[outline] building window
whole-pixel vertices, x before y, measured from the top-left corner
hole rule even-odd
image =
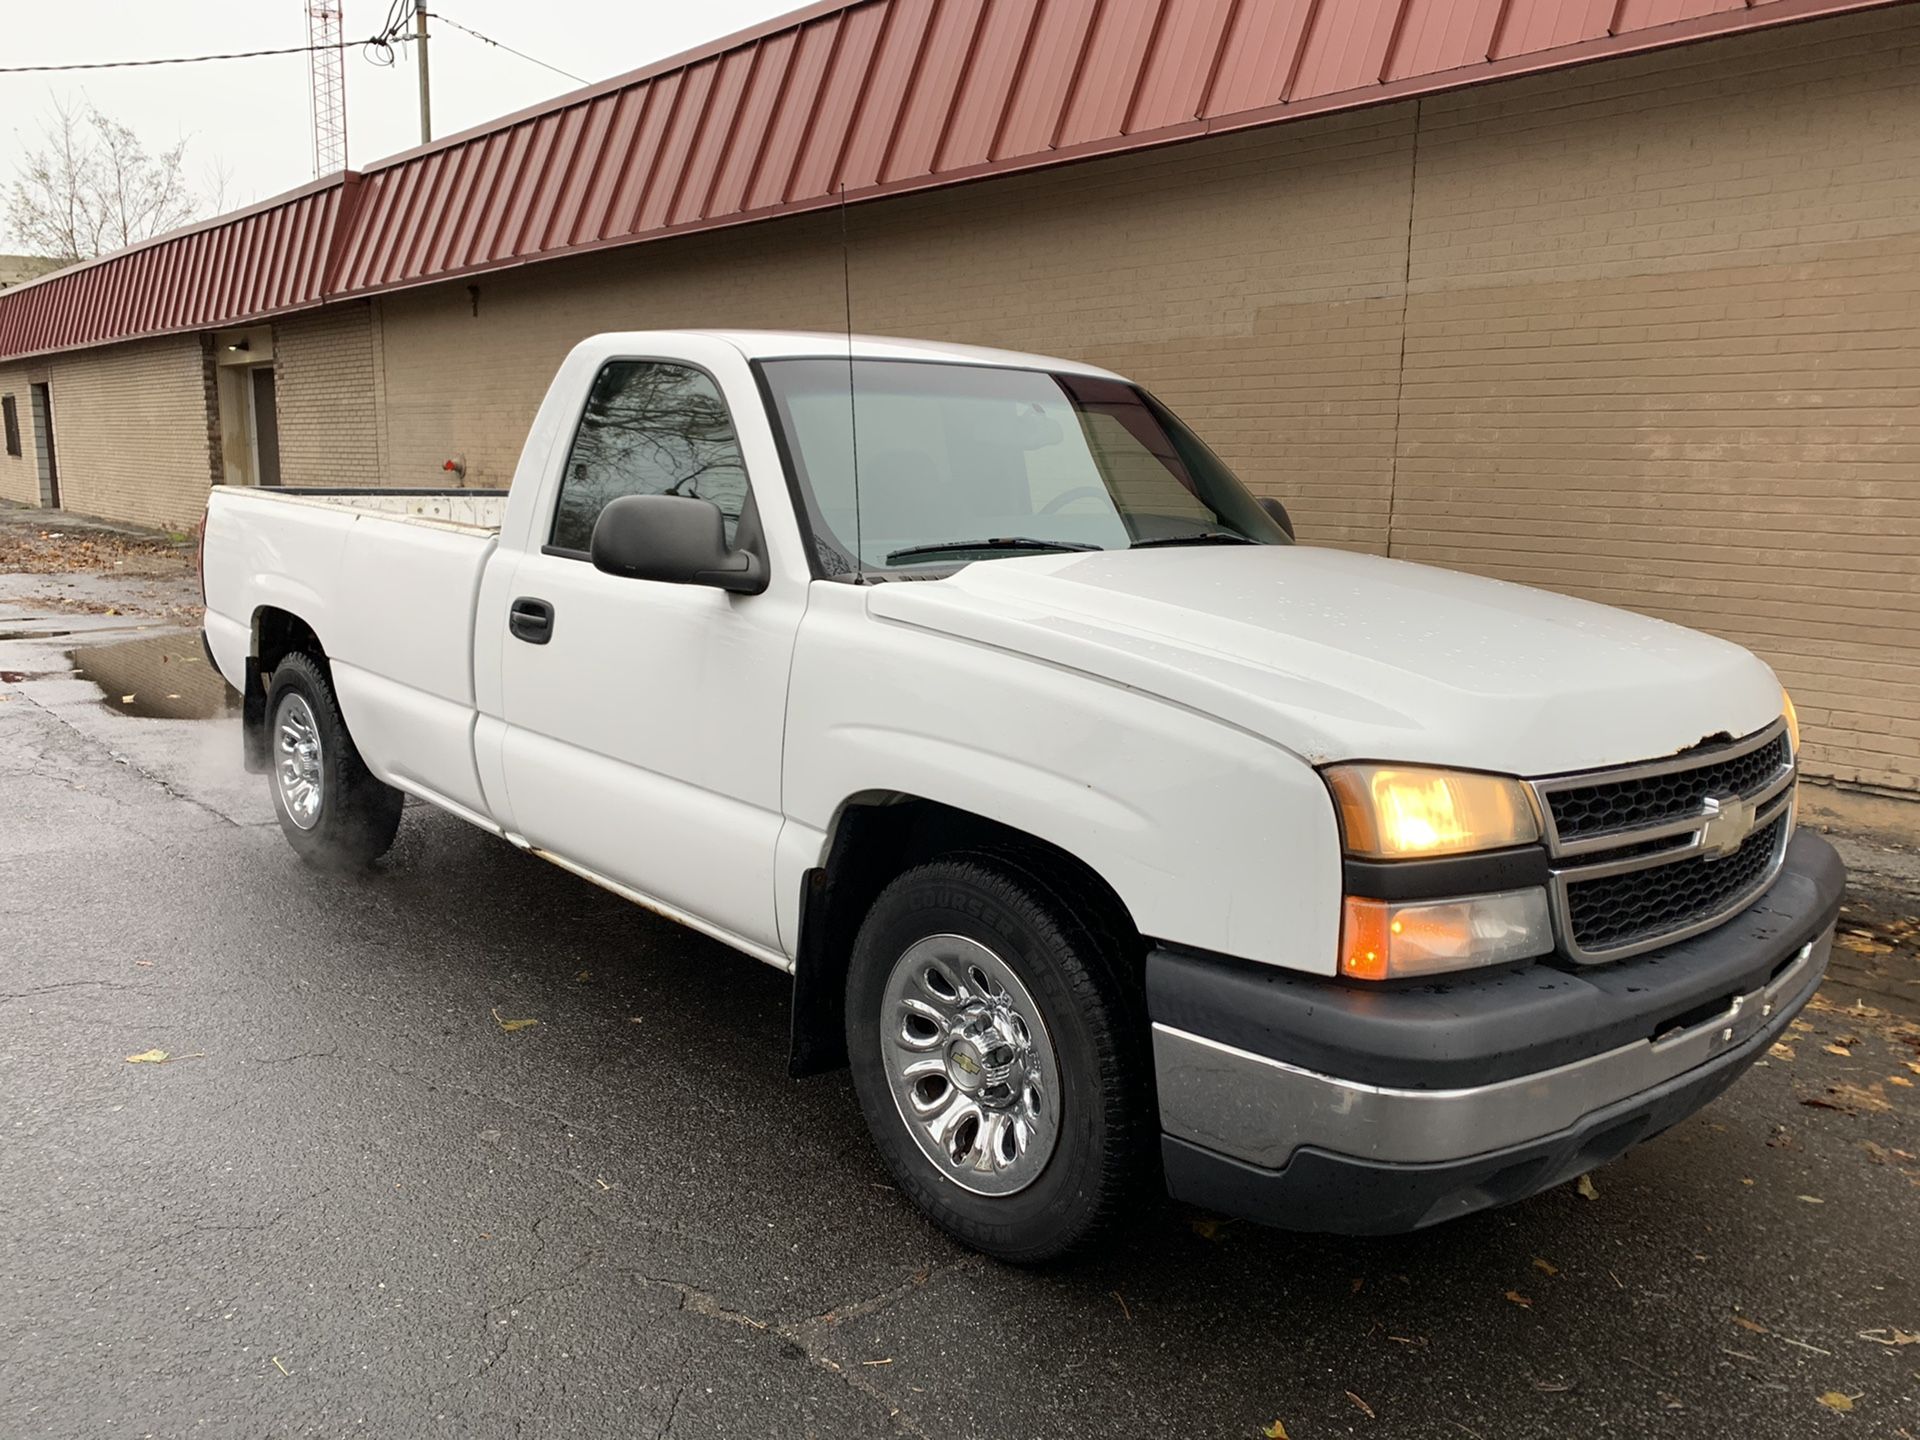
[[[711,500],[721,509],[730,545],[748,492],[746,472],[728,410],[713,380],[704,371],[660,361],[622,361],[609,362],[596,378],[568,458],[550,536],[550,548],[584,556],[601,509],[615,497],[638,494],[686,495]]]
[[[4,423],[5,450],[7,455],[17,457],[22,456],[22,446],[18,418],[16,399],[11,393],[0,398],[0,417]]]

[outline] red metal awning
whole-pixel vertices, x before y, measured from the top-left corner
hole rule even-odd
[[[0,293],[0,359],[250,320],[321,303],[554,257],[1153,146],[1903,0],[835,0],[240,213]]]

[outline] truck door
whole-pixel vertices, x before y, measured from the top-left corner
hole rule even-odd
[[[503,767],[515,828],[533,847],[760,948],[778,953],[772,866],[781,818],[781,754],[788,675],[808,577],[774,570],[768,590],[756,596],[609,575],[594,568],[587,554],[594,521],[611,498],[635,493],[672,493],[709,499],[721,507],[731,539],[751,500],[745,461],[722,389],[707,369],[675,359],[614,359],[599,369],[558,476],[547,480],[532,534],[514,572],[502,646]]]

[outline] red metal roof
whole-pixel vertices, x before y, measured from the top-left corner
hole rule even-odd
[[[835,0],[221,220],[0,294],[0,358],[251,320],[289,309],[557,256],[1177,141],[1901,0]]]
[[[47,276],[42,280],[0,293],[0,358],[73,348],[144,335],[216,327],[319,304],[327,290],[326,262],[332,251],[346,187],[337,177],[257,206]]]

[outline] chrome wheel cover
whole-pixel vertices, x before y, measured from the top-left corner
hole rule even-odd
[[[1033,1183],[1050,1159],[1058,1140],[1061,1087],[1054,1047],[1036,1003],[1013,969],[988,946],[961,936],[942,934],[919,940],[895,960],[880,1006],[881,1058],[896,1107],[920,1150],[941,1174],[971,1192],[991,1196],[1011,1195]]]
[[[296,692],[289,692],[280,701],[275,722],[276,761],[274,769],[275,787],[285,813],[298,828],[310,831],[319,819],[323,798],[324,754],[315,717],[306,699]]]

